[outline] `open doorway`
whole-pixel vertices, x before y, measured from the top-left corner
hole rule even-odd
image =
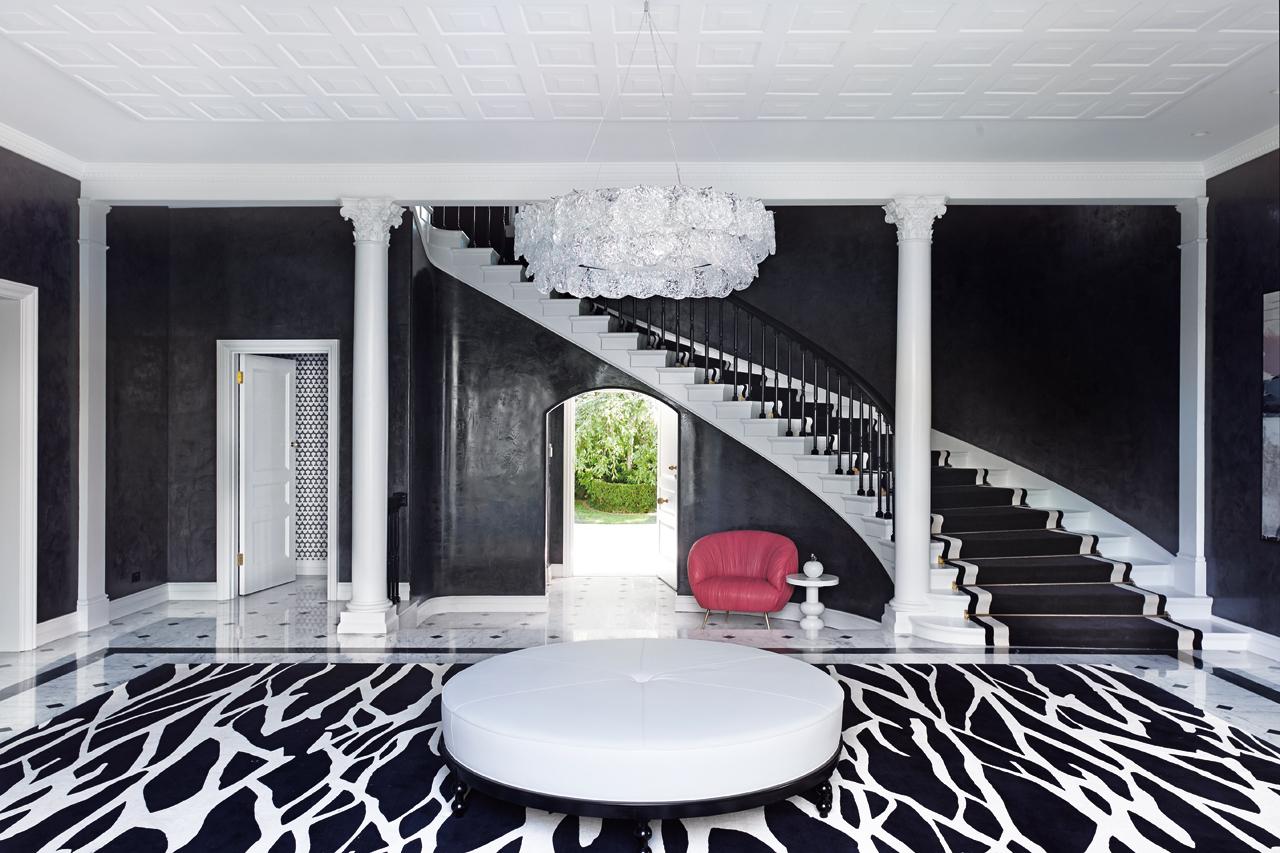
[[[218,341],[218,598],[229,599],[288,583],[306,575],[324,576],[327,599],[340,599],[337,577],[339,376],[338,341]]]
[[[625,390],[609,389],[587,392],[564,403],[558,419],[563,428],[551,427],[551,434],[560,441],[557,449],[552,441],[551,457],[559,450],[561,495],[549,495],[549,500],[562,499],[562,574],[568,577],[654,577],[674,590],[676,583],[678,512],[678,417],[672,408],[645,394]]]
[[[37,642],[36,571],[37,511],[36,459],[37,449],[37,288],[0,279],[0,586],[5,592],[0,598],[0,651],[24,651],[34,648]]]

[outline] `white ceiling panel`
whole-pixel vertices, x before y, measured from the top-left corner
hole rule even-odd
[[[465,160],[485,151],[516,159],[573,159],[584,154],[583,120],[636,122],[635,131],[600,135],[598,156],[621,159],[665,156],[665,143],[655,150],[647,126],[664,118],[716,122],[716,131],[690,131],[684,147],[707,156],[761,156],[774,144],[777,159],[898,156],[982,159],[990,141],[1029,160],[1113,149],[1116,156],[1143,158],[1217,149],[1275,123],[1279,16],[1275,0],[770,0],[694,0],[653,4],[657,45],[638,31],[642,2],[627,0],[444,2],[437,0],[264,0],[156,2],[152,0],[4,0],[0,13],[0,73],[25,85],[0,88],[0,120],[89,159],[121,157],[287,158],[299,150],[293,123],[311,123],[305,148],[328,160],[352,159],[374,147],[381,155],[411,161],[420,149],[411,129],[426,120],[461,123],[431,145],[432,157]],[[487,137],[487,122],[523,121],[519,145]],[[1059,129],[1065,120],[1083,123],[1067,144]],[[988,120],[1000,124],[987,138],[973,128]],[[200,125],[226,126],[199,137]],[[1214,138],[1190,137],[1205,128]]]

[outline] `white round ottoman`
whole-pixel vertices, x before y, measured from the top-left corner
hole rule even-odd
[[[561,813],[636,819],[642,849],[647,849],[648,820],[741,811],[814,789],[822,816],[831,808],[830,776],[841,739],[843,694],[836,682],[817,668],[779,654],[731,644],[683,639],[621,639],[566,643],[501,654],[466,669],[447,682],[443,690],[442,723],[445,759],[456,776],[453,809],[461,815],[471,789],[514,802]]]

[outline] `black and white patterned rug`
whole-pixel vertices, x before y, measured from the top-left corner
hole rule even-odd
[[[447,773],[438,756],[441,687],[460,667],[422,664],[208,664],[161,666],[0,745],[0,851],[24,851],[457,851],[494,853],[635,850],[631,823],[568,817],[519,808],[476,795],[463,818],[452,817],[447,801]],[[806,797],[732,815],[655,823],[654,850],[669,853],[708,851],[1196,851],[1273,850],[1280,844],[1280,748],[1230,726],[1142,679],[1107,666],[876,664],[825,666],[846,691],[844,753],[834,779],[836,807],[825,821]]]

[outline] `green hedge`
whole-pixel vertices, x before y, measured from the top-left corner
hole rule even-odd
[[[654,512],[656,508],[656,494],[654,485],[614,483],[593,479],[588,483],[586,499],[589,506],[602,512],[619,513],[647,513]]]

